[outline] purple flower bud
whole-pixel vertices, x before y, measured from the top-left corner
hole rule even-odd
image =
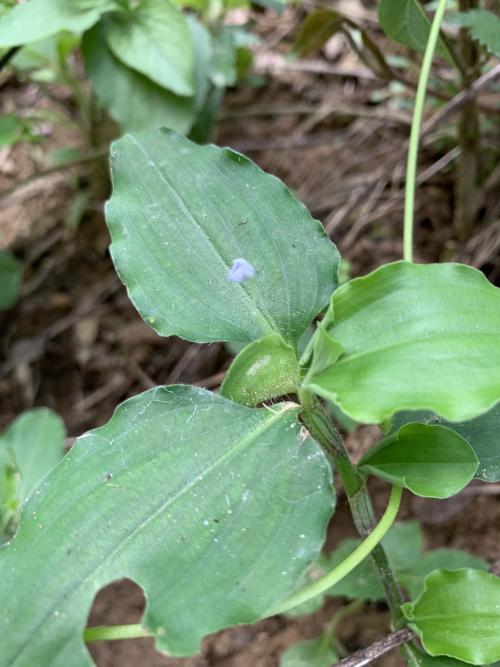
[[[242,258],[238,258],[234,260],[231,268],[227,275],[228,280],[239,283],[242,283],[255,277],[256,273],[255,268],[246,259]]]

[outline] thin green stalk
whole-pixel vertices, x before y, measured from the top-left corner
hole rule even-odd
[[[270,610],[267,615],[272,615],[285,612],[325,592],[346,576],[368,556],[385,535],[395,521],[400,505],[402,494],[402,488],[393,486],[387,508],[381,520],[365,540],[344,560],[336,567],[324,576],[291,595]]]
[[[446,0],[440,0],[432,24],[424,55],[416,93],[409,145],[407,166],[405,199],[404,220],[404,260],[413,261],[413,236],[414,214],[417,166],[419,143],[419,138],[423,115],[425,96],[435,49],[439,37],[440,29],[446,8]]]
[[[139,624],[135,624],[133,625],[107,626],[99,626],[86,628],[84,631],[84,642],[91,642],[109,640],[120,640],[147,637],[151,635]]]

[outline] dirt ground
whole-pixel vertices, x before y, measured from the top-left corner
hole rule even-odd
[[[180,381],[217,389],[231,360],[223,345],[200,346],[174,338],[161,338],[140,319],[115,274],[107,251],[109,240],[101,211],[108,189],[106,160],[87,161],[65,170],[52,167],[48,155],[56,149],[82,145],[82,135],[73,127],[46,123],[44,143],[0,149],[0,247],[10,247],[25,265],[22,298],[17,306],[0,316],[0,428],[30,406],[48,405],[63,416],[71,439],[107,421],[119,402],[152,386]],[[363,64],[340,35],[315,60],[306,60],[302,70],[280,58],[294,38],[301,10],[288,10],[279,18],[266,12],[253,15],[261,39],[255,63],[264,85],[229,91],[216,128],[215,142],[241,150],[292,188],[324,225],[348,262],[351,276],[362,275],[383,263],[401,258],[405,144],[409,132],[411,91],[395,94]],[[425,177],[417,193],[416,232],[416,261],[462,261],[482,269],[494,283],[500,284],[500,202],[497,178],[485,179],[483,203],[474,236],[459,242],[453,228],[455,160],[451,154],[453,128],[449,124],[422,147],[420,172]],[[318,636],[330,617],[346,600],[330,600],[322,610],[306,618],[275,617],[250,626],[235,627],[205,638],[200,656],[186,659],[172,659],[154,652],[151,639],[94,644],[90,650],[98,667],[276,667],[282,652],[297,640]],[[474,486],[449,501],[406,500],[400,517],[421,520],[428,547],[451,546],[482,556],[499,569],[500,495],[484,492],[484,486]],[[91,625],[138,623],[145,603],[140,589],[131,582],[116,582],[99,593],[89,618]],[[349,653],[388,633],[389,618],[385,605],[368,605],[340,623],[338,637]],[[40,87],[10,78],[3,82],[0,112],[50,105]],[[342,495],[328,537],[328,549],[355,533]],[[366,427],[348,436],[348,445],[356,458],[373,441],[374,430]],[[67,225],[77,194],[88,190],[82,222],[74,229]],[[485,142],[500,149],[498,128],[489,117]],[[385,484],[373,484],[376,509],[383,510],[387,492]],[[377,665],[392,667],[403,664],[396,651],[380,659]],[[486,107],[498,107],[498,94],[486,93],[480,98]],[[373,23],[374,10],[354,3],[366,20]],[[64,107],[68,102],[61,91],[53,90],[56,102]]]

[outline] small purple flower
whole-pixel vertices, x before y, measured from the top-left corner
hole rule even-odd
[[[242,283],[255,277],[256,271],[252,264],[249,263],[246,259],[242,258],[238,258],[234,260],[231,268],[227,275],[228,280],[239,283]]]

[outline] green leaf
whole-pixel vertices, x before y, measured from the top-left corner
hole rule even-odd
[[[419,265],[402,261],[383,266],[365,277],[355,279],[339,288],[333,295],[328,317],[328,334],[344,348],[341,356],[328,368],[308,379],[306,388],[339,405],[344,412],[357,421],[368,423],[381,423],[400,409],[431,410],[452,421],[471,419],[491,408],[500,400],[500,375],[496,370],[500,365],[500,290],[489,283],[482,273],[473,268],[457,264],[441,264]]]
[[[326,43],[342,26],[344,19],[339,13],[329,9],[320,9],[308,15],[301,25],[297,36],[292,48],[292,53],[298,56],[306,56],[322,48]]]
[[[329,636],[321,636],[318,638],[299,642],[293,645],[284,652],[280,661],[280,667],[329,667],[337,661],[338,657],[332,648],[329,640]]]
[[[490,563],[480,558],[472,555],[464,551],[446,548],[441,548],[427,552],[422,555],[409,567],[398,572],[398,579],[408,592],[412,598],[417,598],[422,592],[424,587],[423,582],[426,575],[432,571],[438,569],[454,570],[464,568],[470,568],[487,571]]]
[[[414,667],[418,664],[418,667],[464,667],[464,662],[445,657],[433,657],[428,655],[416,648],[414,644],[409,643],[405,645],[405,651],[410,653],[412,657],[412,661],[407,661],[408,666]],[[488,667],[494,667],[493,665]]]
[[[500,18],[494,13],[484,9],[476,9],[465,12],[461,12],[449,15],[449,21],[464,28],[468,28],[473,39],[477,40],[489,51],[498,55],[500,54]]]
[[[188,23],[179,8],[167,0],[145,0],[129,11],[114,14],[110,19],[106,34],[107,43],[113,53],[122,63],[144,75],[160,86],[180,95],[187,96],[194,95],[193,80],[193,47]]]
[[[0,250],[0,311],[10,308],[17,302],[21,286],[23,270],[22,265],[9,250]]]
[[[0,436],[0,449],[4,448],[11,452],[14,462],[21,476],[20,497],[20,503],[26,499],[40,480],[56,465],[63,456],[65,440],[65,427],[61,418],[49,408],[35,408],[25,412],[12,422],[9,426]]]
[[[30,0],[14,7],[8,12],[0,16],[0,48],[28,44],[45,38],[64,30],[76,33],[81,33],[95,24],[103,13],[117,8],[114,0]]]
[[[359,465],[364,472],[373,474],[392,483],[406,488],[420,496],[436,498],[446,498],[456,494],[466,486],[474,476],[479,463],[474,451],[467,441],[454,431],[443,426],[411,423],[402,427],[395,433],[385,438],[362,458]]]
[[[427,411],[415,412],[410,411],[398,413],[394,416],[392,423],[392,431],[401,425],[410,422],[422,422],[428,424],[439,424],[454,430],[470,444],[479,460],[479,464],[475,476],[480,479],[487,482],[500,481],[500,404],[496,404],[492,409],[475,419],[459,423],[447,421]]]
[[[291,393],[296,393],[300,380],[297,356],[293,348],[285,343],[279,335],[273,333],[249,344],[241,351],[231,365],[226,375],[220,391],[221,395],[241,404],[252,406],[269,399],[278,397]]]
[[[327,301],[337,282],[338,254],[321,227],[278,179],[263,172],[245,157],[228,149],[197,145],[173,133],[161,130],[136,136],[126,136],[113,144],[111,151],[113,195],[106,207],[106,217],[112,239],[111,252],[115,266],[140,314],[161,335],[176,335],[198,342],[225,341],[253,341],[276,331],[288,343],[295,343]],[[234,259],[241,257],[252,263],[257,273],[256,278],[246,283],[230,282],[227,275]]]
[[[380,0],[378,15],[380,25],[386,35],[395,41],[417,51],[424,52],[430,32],[430,22],[419,0]],[[437,45],[436,54],[450,61],[450,54],[444,43],[440,37]]]
[[[19,531],[11,543],[0,550],[0,579],[2,660],[17,667],[85,667],[93,664],[82,642],[82,633],[95,592],[117,578],[129,577],[143,587],[148,603],[142,623],[156,637],[156,646],[174,656],[196,653],[203,635],[233,624],[254,622],[290,593],[321,547],[333,504],[331,469],[320,447],[311,439],[299,439],[298,405],[276,404],[273,409],[249,409],[204,390],[183,386],[154,388],[121,404],[108,424],[84,435],[39,486],[26,503]]]
[[[462,569],[456,571],[436,570],[427,575],[424,582],[424,591],[417,601],[403,604],[402,608],[411,628],[418,634],[427,653],[433,656],[443,655],[477,665],[486,665],[500,658],[500,578],[487,572],[471,569]]]
[[[104,26],[101,22],[85,34],[82,41],[82,49],[86,69],[96,94],[100,102],[125,131],[138,131],[161,126],[166,126],[185,134],[190,128],[196,115],[194,98],[181,97],[157,85],[141,74],[125,66],[111,53],[105,42],[106,32]]]
[[[0,116],[0,147],[14,144],[21,140],[24,131],[25,125],[24,121],[17,115],[12,113]]]

